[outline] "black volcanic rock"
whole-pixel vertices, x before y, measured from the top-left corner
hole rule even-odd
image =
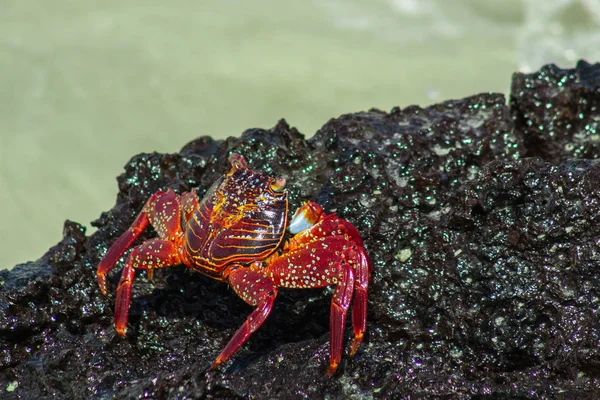
[[[89,237],[77,223],[65,222],[64,239],[39,260],[0,273],[0,397],[25,399],[152,398],[331,398],[462,398],[485,399],[541,398],[600,399],[600,173],[598,125],[600,118],[600,65],[581,63],[572,71],[549,66],[531,75],[515,74],[509,109],[502,94],[484,94],[431,106],[347,114],[329,121],[309,141],[282,120],[271,130],[253,129],[221,142],[204,136],[188,144],[177,154],[144,154],[133,157],[119,179],[117,205],[93,223],[99,229]],[[352,360],[346,353],[334,378],[325,375],[328,359],[330,290],[281,290],[270,318],[232,359],[215,371],[206,370],[251,310],[228,286],[178,266],[156,272],[153,285],[140,272],[135,284],[127,339],[117,336],[112,325],[114,298],[100,295],[94,270],[109,245],[128,227],[147,198],[157,190],[171,188],[179,193],[196,187],[200,195],[227,169],[227,155],[234,150],[245,155],[251,168],[287,179],[293,209],[310,198],[357,226],[373,263],[366,342]],[[119,275],[118,269],[108,277],[112,294]],[[153,237],[150,228],[143,238]]]
[[[552,163],[556,163],[575,158],[597,159],[600,155],[600,70],[597,65],[591,65],[581,60],[575,69],[561,69],[552,64],[541,68],[539,72],[528,75],[516,73],[513,78],[511,101],[511,113],[515,120],[517,132],[522,135],[527,150],[526,157],[540,157]]]

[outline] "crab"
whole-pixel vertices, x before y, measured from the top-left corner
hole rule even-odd
[[[330,311],[330,358],[327,373],[332,376],[341,362],[346,315],[352,301],[353,338],[350,350],[350,357],[357,352],[366,331],[367,295],[371,266],[358,231],[352,224],[334,214],[327,214],[319,204],[310,201],[303,204],[288,222],[288,197],[285,178],[275,178],[252,171],[243,156],[233,152],[229,157],[230,168],[227,174],[219,178],[200,202],[194,189],[178,196],[173,190],[158,191],[149,198],[132,224],[112,245],[98,265],[97,277],[101,292],[107,295],[107,274],[150,223],[159,237],[147,240],[132,249],[126,260],[116,291],[114,321],[118,335],[125,336],[133,283],[136,270],[146,270],[150,281],[156,269],[183,264],[194,270],[217,280],[227,282],[239,297],[255,308],[236,332],[211,366],[211,370],[229,359],[263,323],[271,312],[279,287],[303,289],[335,286]],[[293,236],[286,237],[286,228]]]

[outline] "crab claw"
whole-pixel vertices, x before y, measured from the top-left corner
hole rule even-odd
[[[323,213],[323,209],[319,204],[312,202],[306,202],[297,210],[292,219],[288,227],[288,229],[292,234],[296,234],[305,230],[311,227],[317,223]]]

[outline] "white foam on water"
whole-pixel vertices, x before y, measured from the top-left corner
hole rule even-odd
[[[506,41],[506,49],[497,49],[500,56],[513,58],[521,72],[529,72],[539,69],[543,64],[554,63],[564,67],[571,66],[579,59],[586,59],[590,62],[600,61],[600,0],[523,0],[485,1],[475,0],[451,3],[443,0],[385,0],[363,1],[325,0],[313,3],[326,9],[334,25],[339,28],[368,33],[381,40],[403,43],[425,42],[435,40],[457,39],[456,48],[473,46],[468,36],[474,34],[482,38],[507,36],[512,40]]]
[[[575,61],[582,58],[592,62],[600,60],[600,0],[530,0],[524,2],[525,11],[523,24],[517,36],[516,50],[519,69],[524,72],[534,71],[544,64],[553,63],[565,67],[573,65]]]
[[[331,0],[323,0],[312,3],[318,7],[324,8],[335,26],[341,29],[346,29],[370,34],[379,39],[393,42],[406,43],[423,42],[441,37],[454,37],[462,34],[461,24],[449,18],[437,4],[439,0],[383,0],[367,1],[361,0],[353,1]]]

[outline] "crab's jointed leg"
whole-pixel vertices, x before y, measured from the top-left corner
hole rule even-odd
[[[366,329],[367,303],[367,298],[368,284],[371,271],[371,266],[367,255],[363,247],[361,246],[354,249],[356,253],[357,262],[354,266],[355,272],[354,299],[352,309],[352,318],[353,332],[354,336],[350,351],[350,356],[354,356],[363,340]]]
[[[357,230],[354,226],[333,214],[327,215],[321,212],[314,212],[318,205],[308,202],[295,215],[303,219],[302,214],[312,215],[311,226],[295,235],[287,244],[282,254],[273,256],[268,259],[265,274],[270,277],[275,285],[288,288],[315,288],[336,285],[332,300],[330,322],[330,363],[327,374],[333,375],[341,359],[344,329],[347,311],[354,294],[352,319],[354,337],[350,353],[354,355],[362,341],[366,327],[367,295],[370,265]]]
[[[155,269],[181,264],[181,260],[178,249],[173,243],[167,240],[155,238],[146,241],[142,244],[134,248],[128,257],[119,282],[116,292],[116,296],[114,320],[115,328],[119,335],[125,336],[126,332],[132,287],[135,275],[135,269],[146,269],[149,274]]]
[[[210,369],[213,369],[230,358],[266,320],[272,309],[275,298],[277,294],[277,288],[271,280],[264,275],[262,271],[257,271],[250,268],[234,265],[229,273],[228,278],[229,283],[236,293],[241,298],[248,304],[256,307],[254,311],[249,315],[243,325],[238,329],[212,365]]]
[[[106,294],[106,276],[118,260],[139,236],[150,223],[160,237],[146,241],[140,245],[135,247],[127,258],[116,293],[115,316],[115,328],[120,335],[125,336],[132,286],[136,269],[146,269],[151,280],[154,269],[175,265],[185,262],[182,252],[183,231],[181,227],[182,219],[182,212],[187,220],[197,203],[195,192],[186,192],[180,197],[171,190],[160,191],[151,196],[134,222],[128,230],[120,236],[110,248],[98,266],[97,275],[101,291]]]

